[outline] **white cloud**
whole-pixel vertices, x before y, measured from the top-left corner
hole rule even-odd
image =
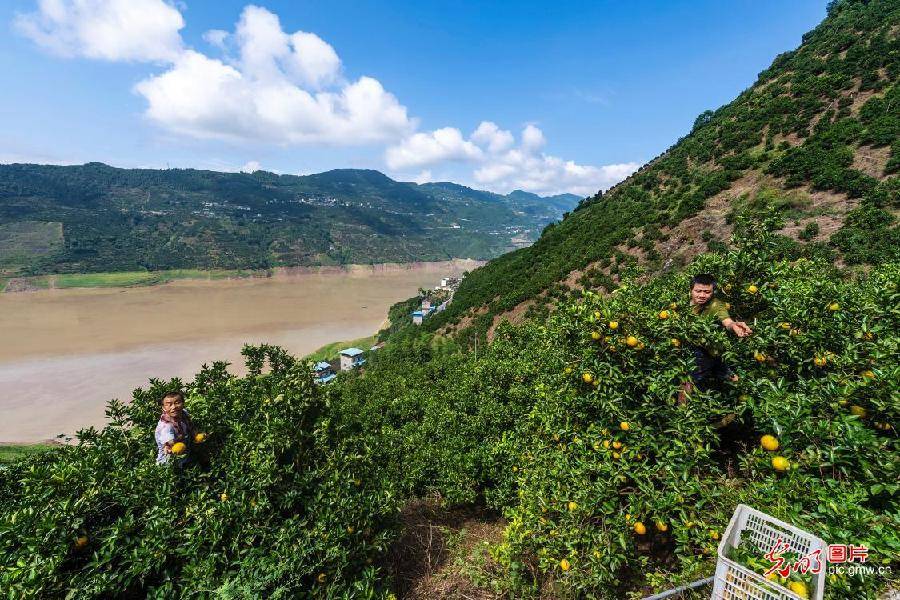
[[[423,170],[417,174],[413,179],[414,182],[418,184],[423,184],[429,182],[433,180],[433,176],[431,170]]]
[[[147,101],[146,119],[177,135],[242,143],[345,145],[387,143],[384,160],[392,171],[421,170],[415,181],[432,180],[431,166],[446,163],[472,165],[471,180],[494,191],[505,192],[518,188],[540,193],[571,192],[586,195],[615,184],[637,168],[637,162],[599,166],[582,165],[543,153],[547,141],[537,125],[527,124],[518,138],[491,121],[484,121],[466,138],[458,128],[447,127],[428,132],[416,132],[418,122],[407,114],[407,109],[378,80],[364,75],[352,82],[344,77],[342,63],[335,49],[315,34],[303,31],[285,32],[277,15],[259,6],[247,5],[232,32],[213,28],[202,37],[216,52],[216,57],[186,46],[179,32],[185,25],[182,5],[172,0],[38,0],[37,10],[16,16],[15,28],[43,48],[65,57],[82,57],[112,61],[139,61],[164,64],[160,71],[134,85],[134,91]],[[258,169],[259,164],[251,160],[241,170]]]
[[[315,34],[301,31],[285,33],[276,15],[263,8],[249,5],[244,9],[233,33],[213,29],[204,35],[205,41],[224,53],[221,59],[185,47],[179,33],[185,22],[177,8],[162,0],[40,0],[38,11],[16,17],[16,28],[40,45],[61,55],[117,60],[130,60],[167,63],[166,70],[139,82],[133,89],[148,102],[145,117],[175,134],[204,139],[291,144],[355,145],[398,140],[414,131],[416,122],[409,117],[406,108],[376,80],[365,76],[351,82],[341,78],[341,62],[335,50]],[[236,59],[226,55],[232,47],[236,49]]]
[[[542,131],[532,124],[528,124],[524,129],[522,135],[522,149],[527,152],[535,152],[544,146],[546,142]]]
[[[258,161],[252,160],[246,163],[240,168],[240,172],[247,173],[253,173],[257,171],[262,169],[261,165]]]
[[[388,166],[395,170],[432,166],[448,162],[461,162],[473,164],[472,178],[476,185],[502,194],[517,189],[543,194],[552,194],[568,192],[586,196],[607,188],[622,180],[638,168],[639,164],[633,162],[600,166],[582,165],[540,152],[547,142],[543,132],[533,124],[526,125],[521,132],[519,145],[515,147],[515,138],[511,132],[501,129],[493,122],[486,121],[481,123],[467,141],[457,129],[445,128],[428,133],[416,133],[397,145],[388,148],[385,156]]]
[[[397,145],[387,149],[386,156],[386,161],[390,169],[396,169],[414,168],[426,165],[449,161],[459,161],[476,160],[482,157],[483,152],[476,144],[463,138],[462,134],[458,129],[447,127],[428,133],[417,133],[407,138]]]
[[[148,101],[146,116],[161,126],[174,132],[199,138],[238,141],[257,141],[281,144],[315,144],[352,145],[395,140],[413,131],[416,124],[408,117],[406,108],[375,79],[363,76],[351,83],[340,78],[341,62],[333,48],[314,34],[300,31],[290,34],[284,32],[276,14],[252,5],[245,8],[233,34],[223,35],[219,31],[208,32],[207,40],[221,48],[234,43],[239,57],[234,60],[213,58],[193,50],[185,50],[166,72],[141,81],[134,89]]]
[[[205,31],[202,37],[206,42],[222,51],[226,51],[226,43],[229,37],[229,33],[227,31],[216,29]]]
[[[69,57],[79,56],[110,61],[171,61],[183,50],[183,44],[179,32],[185,24],[181,13],[170,4],[161,0],[38,0],[38,11],[17,15],[13,23],[16,29],[42,47],[58,55]]]
[[[504,130],[500,130],[498,126],[494,123],[489,121],[483,121],[471,136],[472,141],[486,147],[491,152],[500,152],[509,148],[514,144],[514,137],[511,132]]]

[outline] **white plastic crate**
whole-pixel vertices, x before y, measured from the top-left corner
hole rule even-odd
[[[787,552],[795,552],[803,557],[820,549],[820,557],[822,568],[818,574],[812,574],[812,587],[809,591],[809,600],[819,600],[823,598],[826,567],[826,545],[824,541],[804,531],[741,503],[736,509],[720,542],[718,549],[718,557],[712,600],[796,600],[802,598],[776,582],[764,580],[763,576],[727,558],[728,548],[737,548],[743,540],[750,540],[761,549],[771,548],[780,537],[788,546]]]

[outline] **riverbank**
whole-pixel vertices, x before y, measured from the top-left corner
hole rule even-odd
[[[461,266],[468,271],[482,265],[485,261],[458,258],[449,261],[431,262],[360,264],[279,267],[262,270],[233,269],[229,270],[180,269],[160,271],[107,272],[71,274],[59,274],[24,277],[0,277],[0,293],[28,292],[52,289],[139,287],[161,285],[181,280],[202,280],[209,281],[235,279],[285,277],[308,274],[365,273],[380,273],[426,269],[443,266],[450,268]]]
[[[219,359],[231,363],[229,370],[238,376],[244,372],[240,350],[245,343],[280,345],[297,357],[346,346],[334,340],[358,340],[374,335],[384,323],[390,305],[416,295],[418,288],[433,288],[442,277],[458,276],[476,266],[464,260],[451,263],[422,263],[394,267],[376,266],[277,272],[268,277],[172,280],[164,285],[146,286],[46,289],[23,293],[0,294],[0,330],[5,333],[0,352],[0,441],[20,443],[41,442],[62,433],[70,435],[82,427],[103,425],[106,402],[114,397],[127,402],[136,387],[146,387],[149,378],[169,379],[177,376],[187,383],[203,366]]]

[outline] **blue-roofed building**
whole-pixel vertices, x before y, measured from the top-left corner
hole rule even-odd
[[[412,313],[413,324],[417,325],[421,325],[425,314],[423,310],[417,310]]]
[[[341,371],[348,371],[360,367],[366,362],[363,351],[361,349],[353,347],[340,351]]]
[[[336,378],[336,375],[330,363],[325,361],[320,361],[314,365],[314,382],[318,384],[325,384]]]

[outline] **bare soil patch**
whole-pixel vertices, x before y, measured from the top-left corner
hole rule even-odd
[[[472,581],[472,569],[485,574],[497,567],[488,554],[487,547],[491,544],[500,542],[506,522],[498,516],[478,507],[443,508],[436,497],[409,502],[401,514],[402,534],[389,553],[387,566],[394,579],[398,598],[405,600],[453,599],[458,600],[493,600],[501,597],[498,593]]]

